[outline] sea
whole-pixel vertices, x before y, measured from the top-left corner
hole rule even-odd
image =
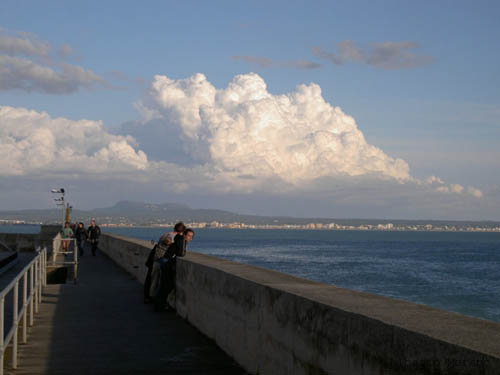
[[[488,232],[372,231],[224,229],[196,229],[194,239],[189,245],[188,250],[261,267],[337,286],[409,301],[492,321],[500,322],[500,233]],[[126,227],[105,227],[102,231],[148,240],[157,240],[166,228]]]

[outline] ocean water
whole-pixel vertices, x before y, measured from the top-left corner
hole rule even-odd
[[[219,229],[197,229],[195,238],[187,249],[239,262],[250,264],[333,285],[410,301],[489,320],[500,322],[500,233],[407,232],[393,231],[258,230]],[[166,230],[157,228],[105,228],[106,231],[147,240],[156,239]]]
[[[500,233],[424,232],[292,230],[197,229],[195,237],[187,249],[235,261],[254,265],[305,278],[352,289],[410,301],[489,320],[500,322]],[[137,227],[133,228],[101,228],[105,231],[146,240],[157,240],[166,229]],[[0,226],[0,232],[37,233],[39,226]]]

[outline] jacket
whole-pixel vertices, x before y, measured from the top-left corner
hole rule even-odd
[[[175,236],[174,241],[167,249],[163,257],[169,259],[173,259],[178,256],[180,257],[184,257],[186,253],[186,242],[184,236],[180,234],[179,234]]]
[[[94,227],[90,226],[88,227],[87,232],[88,239],[92,241],[96,241],[98,240],[101,233],[99,226],[95,225]]]

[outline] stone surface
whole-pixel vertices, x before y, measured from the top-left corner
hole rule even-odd
[[[262,374],[308,374],[312,373],[367,374],[500,374],[500,324],[470,317],[404,301],[350,290],[299,278],[277,272],[191,252],[177,263],[177,308],[179,313],[215,341],[250,372]]]
[[[237,360],[248,372],[257,374],[339,374],[343,375],[384,374],[463,374],[500,375],[500,324],[457,314],[409,302],[341,288],[308,280],[261,268],[187,251],[187,256],[177,260],[177,294],[176,305],[178,313],[214,341],[227,353]],[[113,260],[141,281],[145,271],[143,263],[151,247],[149,242],[106,234],[103,238],[102,245]]]
[[[96,258],[87,253],[80,261],[78,284],[48,285],[44,292],[40,312],[35,318],[35,326],[29,329],[28,344],[19,346],[19,366],[17,370],[10,370],[10,357],[5,360],[6,374],[54,374],[224,374],[246,374],[243,370],[210,340],[173,312],[154,313],[151,305],[142,304],[142,286],[128,274],[100,252]]]

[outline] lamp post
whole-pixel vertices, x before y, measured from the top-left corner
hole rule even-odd
[[[52,189],[50,193],[59,194],[61,195],[53,200],[57,202],[56,204],[57,206],[61,206],[62,208],[62,227],[64,228],[65,219],[66,213],[65,201],[64,197],[65,193],[65,189],[63,188],[59,188],[61,189]]]

